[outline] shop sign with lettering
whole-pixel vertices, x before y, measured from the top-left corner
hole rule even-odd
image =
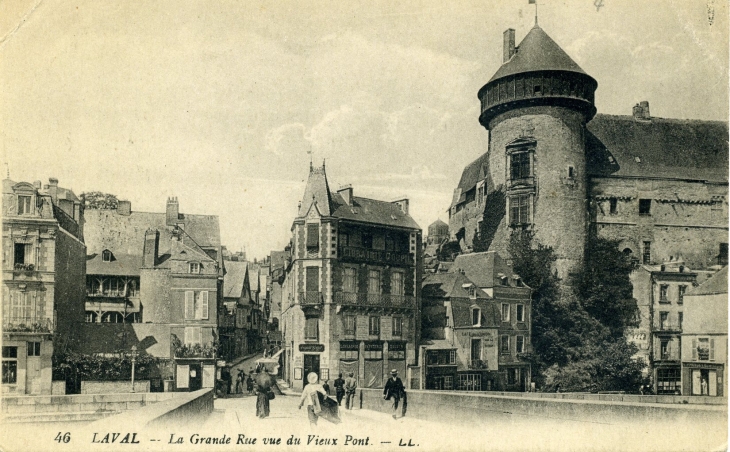
[[[325,348],[323,344],[299,344],[299,351],[302,352],[324,352]]]

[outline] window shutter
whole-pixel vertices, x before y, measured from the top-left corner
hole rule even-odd
[[[710,342],[709,359],[710,361],[714,361],[715,359],[714,338],[710,338]]]
[[[319,224],[307,224],[307,239],[306,243],[308,248],[317,248],[319,245]]]
[[[202,328],[198,327],[196,329],[197,336],[196,341],[197,344],[202,344]]]
[[[697,341],[696,339],[692,339],[692,360],[697,360]]]
[[[185,291],[185,319],[193,319],[195,315],[194,306],[194,291]]]
[[[202,291],[201,294],[201,299],[202,319],[208,319],[209,317],[209,292],[207,291]]]

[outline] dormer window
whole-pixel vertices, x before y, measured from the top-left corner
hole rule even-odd
[[[507,276],[500,276],[500,285],[504,286],[508,286],[508,280]]]
[[[190,262],[189,265],[189,271],[187,271],[191,274],[199,274],[200,272],[200,267],[201,267],[200,263],[194,262]]]
[[[112,255],[111,251],[107,250],[104,250],[102,253],[102,261],[105,262],[111,262],[112,260]]]
[[[514,278],[516,287],[523,287],[524,285],[524,284],[520,277],[516,275],[512,277]]]
[[[472,326],[476,327],[480,327],[481,316],[481,312],[480,308],[476,307],[472,308]]]
[[[31,207],[31,196],[25,195],[18,195],[18,207],[17,209],[18,215],[28,215],[33,213]]]

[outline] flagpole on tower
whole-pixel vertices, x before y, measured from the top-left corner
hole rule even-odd
[[[537,0],[528,0],[529,4],[534,4],[535,6],[535,25],[539,24],[538,23],[538,5]]]

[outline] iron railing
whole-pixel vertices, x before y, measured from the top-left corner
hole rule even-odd
[[[333,301],[337,304],[359,306],[401,307],[412,308],[415,306],[415,297],[403,295],[384,294],[362,293],[335,292]]]

